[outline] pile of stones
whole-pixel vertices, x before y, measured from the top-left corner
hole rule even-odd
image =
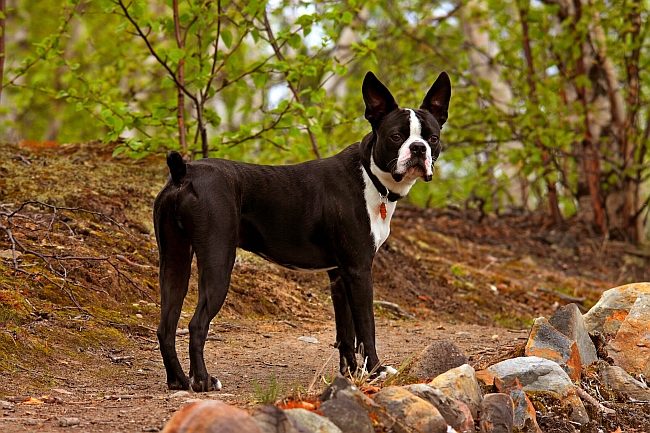
[[[542,317],[535,320],[522,356],[504,360],[478,371],[468,364],[465,356],[453,343],[436,341],[424,351],[409,373],[427,382],[403,386],[386,386],[369,396],[340,375],[323,393],[312,410],[303,408],[281,409],[272,405],[259,406],[252,414],[219,401],[204,401],[191,403],[177,412],[163,430],[168,433],[372,433],[377,431],[401,433],[505,432],[541,432],[534,403],[540,395],[553,397],[560,405],[569,425],[576,431],[590,423],[590,413],[603,417],[616,414],[609,404],[580,385],[585,375],[592,375],[593,379],[632,402],[650,402],[650,390],[642,378],[650,376],[650,283],[637,283],[607,290],[596,305],[583,316],[575,303],[560,308],[548,319]]]

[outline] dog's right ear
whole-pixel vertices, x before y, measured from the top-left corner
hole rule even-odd
[[[396,101],[390,92],[376,77],[372,72],[368,72],[364,79],[362,87],[362,92],[366,107],[365,114],[366,118],[374,128],[385,115],[398,108]]]

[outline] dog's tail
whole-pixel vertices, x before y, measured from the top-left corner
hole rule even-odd
[[[180,184],[183,180],[187,172],[186,168],[186,164],[179,152],[173,150],[169,151],[166,158],[172,180],[176,184]]]

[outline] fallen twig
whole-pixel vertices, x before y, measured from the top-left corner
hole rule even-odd
[[[397,314],[408,319],[412,320],[416,317],[406,311],[401,307],[397,304],[385,301],[380,301],[376,300],[372,303],[379,306],[392,311]]]

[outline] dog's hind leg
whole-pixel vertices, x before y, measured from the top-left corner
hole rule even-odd
[[[161,226],[157,226],[157,236],[160,254],[161,317],[157,332],[160,348],[167,374],[168,389],[189,389],[189,380],[185,375],[179,362],[175,346],[176,330],[182,307],[184,298],[187,292],[191,269],[192,251],[189,240],[176,224],[168,219],[167,221],[161,221]]]
[[[355,345],[355,328],[345,285],[338,269],[334,269],[327,272],[330,279],[330,289],[335,313],[336,331],[336,346],[339,350],[340,356],[340,370],[342,374],[354,374],[356,370],[357,365],[354,347]]]
[[[221,390],[221,383],[215,378],[208,375],[204,359],[204,347],[211,320],[215,317],[221,308],[226,297],[236,254],[237,229],[228,230],[223,226],[216,227],[214,225],[194,232],[203,234],[203,238],[194,240],[199,274],[199,296],[197,306],[189,325],[190,335],[190,385],[195,392]]]

